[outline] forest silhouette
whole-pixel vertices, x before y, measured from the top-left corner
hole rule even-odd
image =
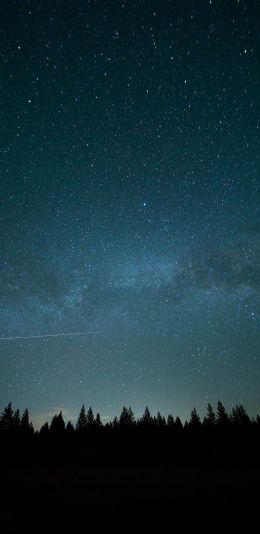
[[[235,405],[229,414],[220,400],[215,413],[210,402],[207,407],[207,412],[202,420],[195,407],[191,411],[190,419],[183,424],[178,415],[175,419],[171,413],[166,418],[158,411],[155,416],[151,415],[149,408],[146,406],[143,415],[136,419],[131,407],[124,406],[119,417],[115,417],[112,421],[103,424],[99,413],[94,414],[91,405],[86,411],[84,403],[74,425],[69,420],[66,425],[61,411],[53,416],[50,424],[46,422],[35,432],[27,407],[21,415],[19,408],[14,412],[11,401],[5,408],[0,416],[0,437],[3,444],[6,440],[9,444],[14,440],[28,438],[39,443],[47,437],[54,440],[57,438],[67,440],[66,436],[76,436],[84,442],[86,437],[102,439],[106,436],[118,436],[127,434],[127,437],[136,435],[144,437],[151,434],[160,436],[160,439],[175,437],[175,444],[180,438],[189,440],[196,436],[205,439],[210,436],[218,437],[226,435],[231,436],[257,436],[260,431],[260,415],[256,414],[256,418],[250,418],[243,405]]]
[[[134,519],[134,512],[130,509],[141,510],[146,522],[160,515],[160,522],[170,509],[185,513],[187,506],[196,515],[201,504],[209,510],[217,504],[218,516],[229,513],[241,502],[241,514],[248,508],[256,510],[259,497],[260,466],[259,462],[260,428],[260,416],[250,418],[242,405],[236,405],[229,414],[219,400],[215,413],[210,403],[204,418],[193,408],[189,420],[183,423],[179,417],[170,414],[166,417],[159,412],[153,417],[147,405],[141,418],[136,418],[131,407],[123,407],[120,416],[104,424],[99,413],[94,413],[91,406],[87,410],[83,404],[74,425],[70,420],[65,424],[62,412],[55,414],[50,423],[45,423],[35,432],[27,409],[21,414],[19,409],[13,410],[11,402],[5,407],[0,417],[0,440],[2,464],[1,473],[1,484],[4,489],[0,517],[3,532],[20,532],[20,523],[26,507],[30,504],[32,520],[37,526],[36,532],[64,532],[70,523],[69,516],[62,514],[67,509],[73,511],[73,526],[75,521],[81,526],[84,516],[77,516],[81,507],[94,514],[100,509],[110,511],[117,506],[120,513],[129,514],[126,525]],[[42,506],[46,507],[46,514],[42,517]]]
[[[237,465],[250,464],[258,460],[260,439],[260,416],[251,419],[242,405],[236,405],[229,414],[220,400],[215,413],[212,407],[209,403],[203,420],[194,406],[189,420],[182,423],[181,419],[170,414],[165,418],[159,411],[153,417],[147,405],[141,418],[136,419],[131,407],[123,407],[120,416],[103,424],[99,413],[94,414],[91,406],[86,411],[84,403],[74,425],[69,420],[66,425],[61,411],[55,414],[50,423],[46,422],[35,432],[27,408],[21,415],[19,409],[14,412],[11,402],[4,409],[0,417],[0,441],[4,456],[15,462],[15,451],[20,450],[18,462],[23,458],[32,463],[35,458],[60,465],[120,465],[180,465],[184,466],[195,465]]]

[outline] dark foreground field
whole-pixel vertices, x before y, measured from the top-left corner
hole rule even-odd
[[[45,468],[35,467],[11,469],[7,476],[2,479],[4,494],[2,498],[1,532],[20,532],[22,525],[37,532],[51,532],[82,525],[82,532],[88,532],[93,520],[99,525],[107,516],[107,525],[115,524],[121,514],[124,518],[126,527],[132,522],[136,515],[142,513],[142,519],[158,521],[168,516],[172,525],[182,519],[182,525],[189,524],[192,515],[194,521],[198,521],[200,513],[203,518],[210,509],[215,523],[224,512],[233,515],[235,521],[239,516],[245,522],[245,507],[250,515],[256,513],[259,506],[259,472],[252,468],[214,469],[203,470],[195,467],[168,469],[164,467],[149,467],[117,466],[77,468]]]
[[[194,440],[170,448],[172,444],[149,439],[138,442],[135,435],[134,439],[105,440],[79,447],[75,443],[49,442],[4,450],[2,456],[1,483],[2,495],[1,500],[0,533],[25,532],[93,532],[103,529],[119,528],[123,532],[129,527],[135,531],[142,525],[153,526],[160,532],[181,532],[187,529],[206,526],[209,533],[216,528],[225,531],[224,526],[231,525],[231,532],[253,532],[253,521],[259,517],[260,487],[260,468],[256,443],[237,443],[237,438],[219,448],[219,444],[204,443]]]

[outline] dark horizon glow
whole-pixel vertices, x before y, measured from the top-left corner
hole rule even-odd
[[[227,409],[242,403],[251,417],[260,412],[260,257],[259,178],[260,174],[259,97],[259,3],[247,0],[115,1],[4,0],[0,6],[1,93],[0,152],[1,237],[0,402],[3,409],[12,400],[13,406],[28,407],[34,422],[62,410],[66,418],[76,417],[83,403],[108,420],[119,414],[123,405],[130,406],[139,417],[147,404],[151,412],[171,413],[187,420],[194,406],[204,415],[208,401],[215,407],[219,399]]]

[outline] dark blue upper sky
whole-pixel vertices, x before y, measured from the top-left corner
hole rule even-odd
[[[228,407],[241,402],[252,416],[259,410],[259,311],[260,267],[259,176],[259,21],[260,7],[257,1],[239,0],[86,1],[75,0],[29,1],[3,0],[0,7],[1,109],[0,138],[1,176],[1,337],[97,331],[90,335],[0,340],[1,405],[11,400],[22,409],[28,406],[36,424],[62,408],[65,418],[76,416],[83,402],[108,418],[118,414],[124,404],[130,405],[138,416],[146,406],[186,418],[195,404],[202,414],[207,403],[221,399]]]

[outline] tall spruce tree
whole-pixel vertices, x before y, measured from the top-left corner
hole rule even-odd
[[[194,407],[191,413],[190,421],[189,422],[189,426],[192,428],[199,428],[201,424],[200,416],[199,416],[195,407]]]
[[[20,430],[21,425],[20,412],[18,408],[14,413],[13,418],[13,430],[17,432],[18,431]]]
[[[158,410],[156,418],[156,423],[159,428],[164,428],[166,426],[166,422],[165,417],[164,418]]]
[[[95,420],[92,408],[90,406],[89,408],[86,417],[86,422],[87,420],[86,426],[89,428],[94,428],[95,424]]]
[[[97,428],[101,428],[103,425],[101,421],[100,414],[98,413],[96,414],[95,423],[95,427]]]
[[[27,407],[22,414],[21,423],[21,431],[24,433],[28,433],[30,432],[30,428],[29,413]]]
[[[58,413],[60,414],[55,414],[52,419],[50,427],[50,432],[58,434],[62,433],[65,429],[65,423],[62,414],[62,412]]]
[[[45,422],[40,429],[39,434],[39,436],[43,437],[48,435],[49,431],[49,426],[48,422]]]
[[[169,428],[173,428],[174,426],[174,416],[173,418],[172,414],[169,414],[167,418],[167,425]]]
[[[207,407],[207,413],[203,421],[203,425],[208,428],[212,428],[215,426],[216,422],[216,416],[210,403],[209,403]]]
[[[115,416],[112,422],[112,428],[114,428],[114,429],[119,427],[119,421],[117,416]]]
[[[130,427],[134,425],[135,421],[134,415],[131,407],[128,408],[128,409],[124,406],[120,415],[119,422],[120,426],[125,428]]]
[[[0,430],[7,431],[8,431],[12,430],[13,426],[13,418],[14,412],[12,408],[12,404],[10,401],[9,403],[6,407],[1,415],[0,420]]]
[[[143,415],[141,419],[141,423],[145,425],[146,426],[151,425],[151,424],[153,421],[153,419],[150,413],[148,406],[147,405],[144,411]]]
[[[72,423],[70,422],[72,421],[68,421],[68,422],[65,429],[67,431],[65,432],[72,433],[74,432],[74,427]]]
[[[226,427],[230,425],[230,419],[227,413],[225,408],[221,402],[222,401],[218,401],[217,408],[217,424],[222,427]]]
[[[231,420],[234,426],[241,427],[248,427],[251,423],[251,421],[246,411],[242,405],[236,405],[236,407],[232,409],[231,418]]]
[[[180,416],[177,416],[174,424],[176,430],[178,431],[182,431],[183,429],[183,425],[180,418],[178,417]]]
[[[82,431],[86,430],[88,421],[87,418],[87,416],[85,410],[84,404],[83,404],[79,415],[78,418],[76,425],[76,430],[78,431]]]

